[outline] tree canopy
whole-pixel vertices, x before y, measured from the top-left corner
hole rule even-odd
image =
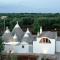
[[[3,41],[1,37],[0,38],[0,55],[4,49]]]
[[[41,26],[42,24],[43,30],[54,30],[56,28],[57,30],[60,30],[60,13],[0,13],[0,35],[2,35],[3,32],[4,32],[4,20],[5,20],[5,28],[7,25],[11,31],[16,23],[16,21],[18,21],[20,26],[21,26],[21,28],[26,29],[24,27],[28,27],[31,28],[32,31],[34,31],[35,33],[38,32],[39,29],[39,26]],[[5,16],[6,18],[5,19],[1,19],[2,16]],[[6,16],[7,16],[7,17]],[[30,27],[29,26],[30,26]]]

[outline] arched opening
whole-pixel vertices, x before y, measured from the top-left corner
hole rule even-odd
[[[43,37],[42,39],[41,37],[40,43],[51,43],[51,42],[47,37]]]

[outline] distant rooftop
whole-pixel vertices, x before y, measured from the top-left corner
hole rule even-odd
[[[57,35],[57,32],[47,31],[43,31],[40,35],[39,37],[46,37],[50,38],[55,39]]]

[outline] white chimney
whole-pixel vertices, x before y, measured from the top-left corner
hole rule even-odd
[[[42,32],[42,26],[40,26],[40,35]]]

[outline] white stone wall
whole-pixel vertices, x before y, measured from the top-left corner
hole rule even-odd
[[[52,44],[48,43],[39,43],[40,38],[38,38],[38,40],[33,42],[33,53],[37,53],[48,54],[55,54],[55,39],[50,39],[51,43]]]
[[[11,50],[11,53],[14,53],[15,51],[15,46],[13,45],[8,44],[4,45],[4,53],[9,53]]]
[[[29,45],[21,45],[23,44],[16,46],[15,50],[17,54],[18,53],[29,53]],[[24,48],[21,47],[24,46]]]
[[[56,52],[60,52],[60,41],[56,41]]]
[[[25,43],[27,42],[22,42],[22,43],[15,45],[10,44],[6,44],[4,50],[5,53],[9,53],[10,50],[12,54],[13,53],[29,53],[29,44]],[[23,46],[25,47],[22,47]]]

